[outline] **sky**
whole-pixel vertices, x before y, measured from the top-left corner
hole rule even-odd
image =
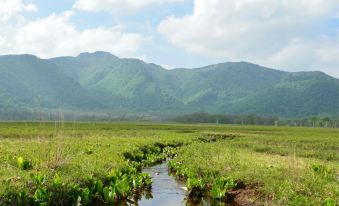
[[[285,71],[322,71],[339,79],[339,0],[182,0],[42,0],[0,0],[0,54],[18,54],[27,53],[36,55],[42,58],[49,58],[59,56],[75,56],[83,52],[106,51],[123,58],[138,58],[148,62],[156,63],[166,68],[192,68],[229,61],[246,61]]]

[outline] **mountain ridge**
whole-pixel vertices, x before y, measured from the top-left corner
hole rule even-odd
[[[0,108],[36,108],[37,106],[49,109],[62,108],[83,111],[99,110],[103,111],[116,112],[120,111],[165,114],[201,112],[239,114],[276,115],[290,117],[297,117],[315,115],[339,115],[339,80],[320,71],[304,72],[289,72],[272,69],[248,62],[228,62],[210,65],[193,69],[179,68],[168,70],[158,65],[137,59],[125,58],[120,58],[109,53],[100,51],[92,53],[85,52],[74,57],[68,56],[45,59],[32,55],[6,55],[0,56]],[[37,95],[42,97],[39,103],[32,101]],[[57,103],[56,98],[62,98],[63,103]]]

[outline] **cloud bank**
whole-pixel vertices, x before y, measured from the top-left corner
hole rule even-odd
[[[20,16],[18,15],[23,12],[35,12],[37,11],[37,7],[33,4],[29,3],[24,3],[20,0],[0,0],[0,23],[3,22],[5,22],[11,20],[12,18],[16,18]]]
[[[184,0],[95,0],[97,1],[91,0],[77,0],[74,6],[74,8],[81,10],[93,12],[103,11],[107,11],[114,14],[126,14],[140,10],[148,6],[156,4],[163,4],[174,3],[179,2]]]
[[[223,58],[234,61],[245,60],[280,68],[301,68],[302,69],[327,68],[327,72],[339,74],[339,58],[335,58],[339,52],[339,32],[335,35],[329,35],[320,31],[319,27],[325,22],[337,18],[337,13],[339,9],[339,2],[336,0],[303,0],[299,1],[289,0],[244,0],[240,1],[236,0],[212,0],[208,1],[204,0],[195,0],[193,13],[182,17],[170,16],[163,20],[158,27],[158,32],[168,39],[171,43],[192,53],[207,55],[211,57]]]
[[[109,27],[99,27],[92,29],[79,30],[71,20],[73,13],[72,11],[67,11],[60,14],[53,13],[44,18],[38,19],[31,21],[26,20],[21,14],[27,12],[36,11],[37,7],[32,4],[26,4],[19,0],[1,0],[0,23],[0,53],[3,54],[13,53],[11,54],[26,53],[38,55],[39,57],[46,58],[64,55],[76,55],[82,52],[91,52],[101,50],[110,52],[123,57],[132,57],[137,56],[137,53],[143,39],[142,35],[135,33],[129,33],[124,31],[124,26],[120,25]]]

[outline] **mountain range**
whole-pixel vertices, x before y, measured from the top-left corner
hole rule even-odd
[[[32,55],[6,55],[0,56],[0,110],[20,110],[41,108],[45,110],[63,109],[77,111],[96,111],[116,113],[136,113],[166,115],[184,114],[198,112],[205,112],[218,114],[250,114],[289,117],[301,117],[315,115],[339,116],[339,80],[324,73],[316,71],[312,72],[288,72],[276,70],[245,62],[227,62],[194,69],[186,69],[182,68],[169,70],[165,69],[158,65],[135,59],[119,58],[109,53],[103,52],[94,53],[83,53],[75,57],[60,57],[49,59],[41,59]]]

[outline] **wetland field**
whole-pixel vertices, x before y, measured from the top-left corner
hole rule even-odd
[[[339,202],[339,129],[325,128],[312,128],[199,124],[166,124],[142,122],[67,122],[63,123],[53,122],[1,122],[0,127],[0,205],[159,205],[311,205],[337,206]]]

